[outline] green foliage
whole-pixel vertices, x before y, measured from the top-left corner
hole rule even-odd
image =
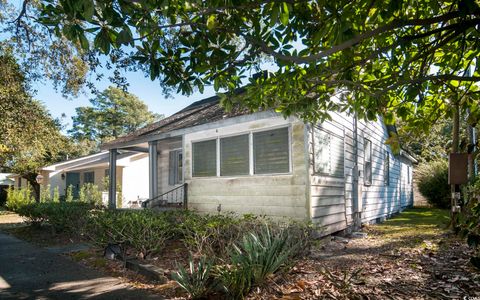
[[[31,192],[30,188],[16,189],[10,186],[7,190],[7,196],[6,207],[10,210],[16,212],[20,209],[20,207],[27,205],[34,202],[34,199]]]
[[[184,289],[189,295],[193,299],[206,299],[208,295],[212,292],[214,285],[214,280],[212,270],[213,265],[212,261],[208,260],[204,257],[201,258],[196,265],[194,261],[190,256],[189,262],[189,266],[188,270],[179,264],[178,271],[172,274],[172,278],[178,283],[180,287]]]
[[[448,1],[375,1],[367,0],[351,1],[343,0],[283,2],[250,0],[225,3],[217,1],[190,2],[186,1],[170,1],[166,4],[151,0],[147,0],[140,3],[128,1],[95,1],[94,9],[89,1],[88,9],[83,5],[58,5],[46,0],[40,2],[40,15],[38,20],[62,38],[111,56],[112,62],[123,66],[129,62],[134,66],[139,66],[153,80],[158,78],[163,85],[188,95],[209,85],[217,91],[226,91],[222,103],[229,108],[238,101],[253,110],[273,108],[285,115],[295,114],[312,121],[329,117],[328,112],[337,109],[344,111],[356,110],[362,118],[375,119],[380,112],[389,122],[399,117],[409,124],[409,128],[419,130],[426,129],[441,116],[450,114],[452,104],[458,101],[463,110],[470,108],[479,117],[479,85],[470,83],[480,81],[480,74],[476,58],[480,55],[477,30],[480,4],[474,0]],[[244,83],[247,76],[258,69],[260,64],[266,60],[275,66],[273,76],[249,80],[251,85],[240,99],[232,97],[232,91]],[[349,91],[340,101],[331,101],[332,97],[342,91]],[[155,10],[156,14],[145,14],[145,10]]]
[[[53,191],[52,203],[53,202],[58,202],[60,201],[59,188],[60,187],[56,186]]]
[[[421,164],[416,169],[415,175],[417,176],[418,187],[420,192],[427,200],[433,206],[440,208],[448,208],[451,206],[450,201],[450,187],[448,183],[448,163],[443,160],[438,160]]]
[[[480,269],[480,199],[480,178],[477,178],[477,180],[469,184],[469,185],[465,194],[466,202],[463,209],[459,224],[459,230],[462,236],[466,238],[468,245],[475,251],[471,257],[470,261],[476,268]]]
[[[73,127],[69,132],[77,141],[87,140],[100,142],[104,142],[132,132],[144,126],[161,118],[161,116],[150,112],[146,104],[136,96],[121,89],[113,87],[109,87],[97,95],[96,98],[90,100],[92,106],[76,108],[76,116],[73,117]]]
[[[90,183],[84,183],[81,187],[79,191],[79,200],[80,202],[84,202],[92,204],[96,206],[101,206],[102,204],[102,193],[99,189],[97,185]]]
[[[73,200],[73,186],[71,185],[69,185],[66,190],[65,201],[68,202],[74,201]]]
[[[252,286],[262,284],[270,276],[285,266],[296,250],[295,248],[299,246],[291,242],[291,238],[288,231],[282,230],[273,233],[267,225],[258,233],[254,233],[250,232],[244,235],[242,239],[239,243],[233,245],[230,255],[232,267],[220,272],[220,278],[225,289],[233,298],[242,298],[249,291]]]
[[[138,256],[142,258],[152,254],[159,253],[164,246],[166,240],[173,236],[172,229],[173,224],[170,224],[164,214],[154,212],[149,210],[135,211],[118,211],[106,210],[104,211],[99,211],[93,214],[90,220],[90,228],[87,234],[92,240],[96,244],[105,246],[109,243],[122,244],[126,246],[130,246],[136,251]]]
[[[51,198],[50,189],[50,185],[46,185],[48,186],[41,186],[40,191],[40,202],[45,202],[50,201],[52,197]]]
[[[19,207],[16,212],[27,219],[29,223],[36,225],[48,224],[53,228],[55,232],[66,232],[79,233],[86,225],[89,212],[93,207],[91,204],[80,202],[41,202],[39,203],[30,203]]]

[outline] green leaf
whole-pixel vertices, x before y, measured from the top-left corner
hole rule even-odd
[[[281,23],[285,26],[287,26],[289,22],[289,10],[288,5],[285,1],[282,5],[282,11],[281,9],[280,19]]]
[[[215,27],[215,23],[216,17],[215,15],[210,15],[207,20],[207,23],[206,24],[208,29],[211,30]]]

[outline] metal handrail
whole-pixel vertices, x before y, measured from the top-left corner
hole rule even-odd
[[[177,204],[183,203],[184,208],[186,209],[187,207],[187,183],[183,183],[183,184],[172,189],[162,194],[156,196],[152,198],[148,199],[141,204],[142,208],[147,208],[147,207],[149,203],[153,203],[156,201],[161,201],[167,203],[165,204],[172,203],[179,203]],[[178,190],[181,190],[179,189],[183,189],[181,196],[182,196],[181,202],[177,201],[170,202],[168,201],[169,195],[172,200],[174,199],[173,195],[178,196]]]

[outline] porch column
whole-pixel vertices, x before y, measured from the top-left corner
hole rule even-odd
[[[149,198],[152,199],[158,195],[158,158],[157,145],[157,141],[153,141],[149,142]]]
[[[116,207],[116,167],[117,149],[110,149],[109,154],[110,152],[109,161],[109,188],[108,201],[108,205],[109,209],[115,209]]]

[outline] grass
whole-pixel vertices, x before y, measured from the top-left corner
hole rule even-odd
[[[374,231],[386,240],[404,240],[406,244],[421,246],[424,248],[428,248],[429,244],[424,241],[438,238],[438,236],[448,232],[447,228],[449,221],[449,211],[441,209],[421,207],[423,208],[411,208],[404,211],[400,214],[382,223],[370,227],[370,229]]]

